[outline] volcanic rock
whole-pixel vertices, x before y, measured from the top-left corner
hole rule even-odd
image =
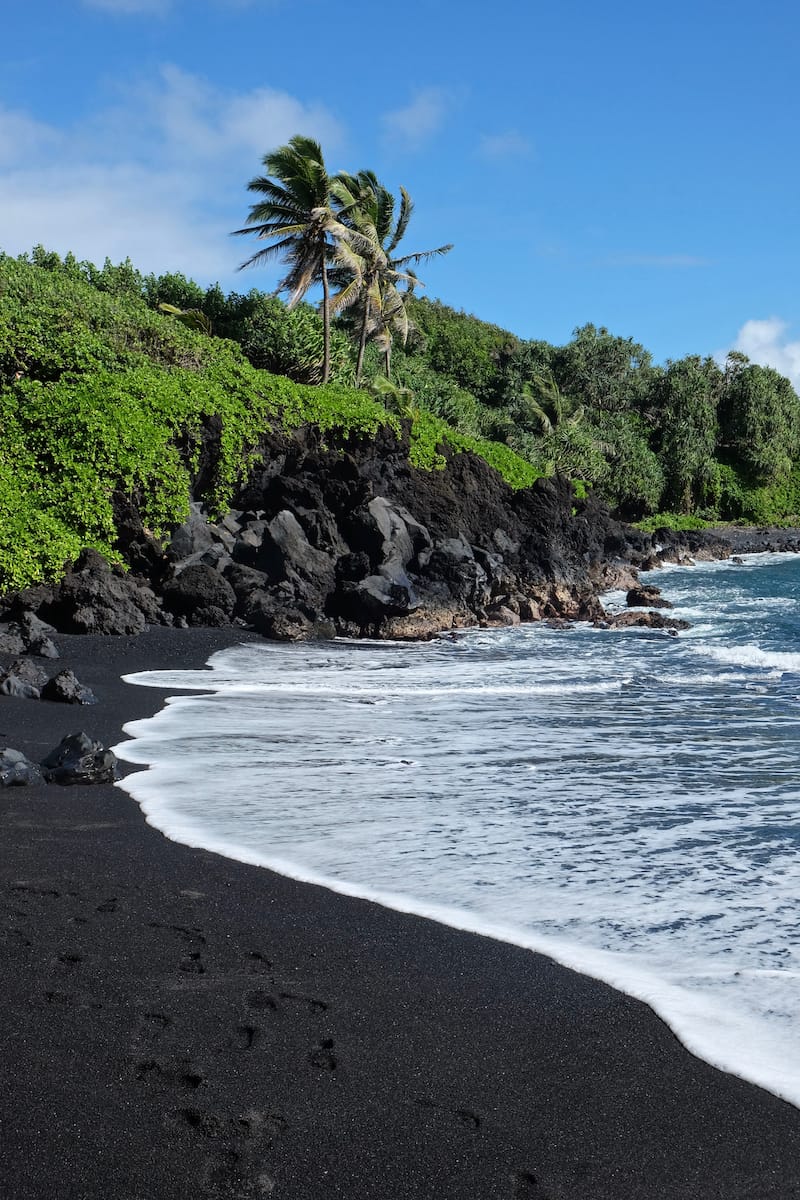
[[[64,703],[87,705],[97,704],[97,699],[90,689],[82,685],[71,670],[65,668],[43,686],[41,690],[41,699]]]
[[[11,748],[0,749],[0,787],[19,786],[28,786],[42,782],[43,778],[38,766],[30,761],[20,752]]]
[[[675,607],[672,603],[661,595],[661,590],[656,586],[639,586],[629,589],[626,596],[627,607],[644,607],[669,609]]]
[[[46,781],[66,785],[112,783],[117,777],[117,760],[112,751],[103,747],[101,743],[92,739],[84,732],[68,736],[41,762]]]
[[[236,603],[236,594],[228,581],[209,565],[202,563],[195,563],[182,570],[163,585],[164,606],[177,617],[185,617],[189,623],[195,625],[212,623],[216,625],[227,624]],[[211,622],[203,620],[203,614],[212,611],[216,619]]]

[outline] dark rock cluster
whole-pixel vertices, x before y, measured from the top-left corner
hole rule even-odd
[[[577,499],[566,479],[541,480],[531,488],[515,492],[481,459],[469,454],[452,455],[444,471],[419,471],[408,465],[408,443],[388,430],[373,440],[355,438],[339,446],[323,445],[316,433],[305,430],[291,437],[272,436],[225,517],[211,522],[201,504],[193,502],[189,518],[163,546],[148,536],[131,501],[119,502],[119,548],[130,569],[110,565],[93,550],[85,550],[57,585],[32,588],[4,598],[0,616],[17,623],[41,620],[66,633],[137,634],[149,624],[224,626],[239,623],[269,638],[296,640],[336,635],[419,638],[470,625],[506,625],[537,619],[595,619],[604,615],[597,594],[608,587],[636,584],[635,567],[653,551],[649,537],[614,522],[600,502]]]
[[[0,695],[33,700],[41,699],[62,703],[88,705],[96,703],[97,699],[91,691],[79,681],[71,670],[63,669],[51,678],[45,669],[37,664],[30,656],[17,658],[7,666],[0,666]],[[0,633],[0,646],[4,638],[12,640],[17,635]],[[0,654],[9,652],[0,648]]]
[[[410,466],[408,441],[387,429],[373,439],[352,438],[337,445],[323,443],[318,431],[306,429],[289,436],[274,434],[266,438],[228,513],[212,520],[199,501],[193,501],[188,519],[165,544],[155,540],[143,526],[133,499],[117,497],[118,550],[127,567],[109,565],[95,550],[86,549],[56,585],[31,588],[0,600],[0,652],[49,654],[47,628],[69,633],[137,634],[150,624],[247,627],[270,639],[297,640],[343,635],[417,639],[472,625],[512,625],[524,621],[606,620],[598,595],[610,588],[629,590],[629,606],[669,607],[654,588],[642,588],[637,574],[664,563],[723,557],[753,549],[798,549],[799,531],[658,531],[652,536],[614,521],[603,504],[592,497],[578,499],[566,478],[546,479],[516,493],[482,459],[470,454],[450,454],[444,470],[420,471]],[[201,496],[213,471],[213,446],[204,445],[196,487]],[[22,689],[39,686],[30,678],[7,686]],[[611,621],[619,626],[635,620],[621,615]]]
[[[66,737],[38,764],[31,762],[21,752],[11,748],[0,748],[0,787],[28,786],[44,782],[64,785],[81,785],[114,782],[118,777],[118,761],[112,751],[105,748],[82,731]]]

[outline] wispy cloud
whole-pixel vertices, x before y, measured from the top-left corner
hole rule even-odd
[[[82,0],[84,7],[116,15],[152,15],[163,16],[186,0]],[[269,8],[277,7],[284,0],[208,0],[213,6],[225,9],[245,9],[258,7]]]
[[[598,265],[610,267],[622,267],[668,269],[691,269],[709,266],[712,261],[704,257],[680,253],[671,254],[626,254],[612,255],[599,260]]]
[[[442,88],[430,87],[417,91],[408,105],[384,114],[382,121],[384,133],[387,139],[407,149],[418,149],[438,133],[444,125],[454,103],[452,94]]]
[[[517,159],[530,157],[533,152],[533,147],[531,141],[523,135],[515,131],[507,131],[502,133],[482,135],[479,140],[478,152],[482,157],[492,160]]]
[[[21,147],[26,147],[28,154],[36,154],[46,148],[51,150],[58,144],[59,136],[51,127],[31,117],[23,112],[0,108],[0,165],[5,166],[13,163],[18,159]]]
[[[729,349],[743,352],[752,362],[771,367],[788,377],[796,388],[800,388],[800,340],[791,340],[788,335],[790,327],[787,322],[776,316],[764,319],[752,319],[745,322],[738,332],[735,342]],[[724,360],[727,350],[718,357]]]
[[[185,270],[206,279],[230,277],[248,249],[229,238],[230,230],[243,224],[251,201],[244,186],[260,170],[262,156],[300,131],[318,138],[328,149],[342,143],[341,127],[322,105],[307,105],[289,94],[265,88],[242,93],[225,92],[175,67],[165,67],[158,77],[123,92],[119,102],[69,130],[40,123],[23,111],[0,110],[0,225],[3,250],[17,254],[40,242],[63,253],[72,249],[81,259],[130,258],[143,270]]]
[[[86,7],[115,14],[127,15],[144,14],[150,14],[163,15],[172,5],[172,0],[82,0]]]

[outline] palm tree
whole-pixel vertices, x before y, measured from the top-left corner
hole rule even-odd
[[[300,302],[314,283],[321,282],[323,294],[323,383],[328,382],[330,371],[330,330],[331,302],[327,264],[334,260],[347,267],[352,276],[350,291],[356,292],[360,263],[349,247],[352,234],[331,207],[330,182],[319,143],[308,137],[296,135],[289,142],[268,154],[262,160],[267,173],[251,180],[247,186],[249,191],[260,195],[261,199],[251,207],[245,227],[233,232],[238,235],[253,234],[272,243],[254,253],[239,269],[264,263],[280,255],[288,262],[290,268],[275,290],[289,292],[288,310]],[[349,297],[345,287],[336,299],[337,307],[345,304]]]
[[[514,424],[506,440],[520,454],[542,464],[548,473],[560,472],[571,476],[595,481],[605,465],[604,458],[612,454],[614,448],[601,438],[589,420],[586,408],[573,397],[562,392],[551,369],[542,366],[524,382],[520,394],[509,405],[507,411]]]
[[[373,172],[361,170],[356,177],[342,172],[331,181],[331,193],[338,206],[340,218],[355,235],[352,247],[359,259],[359,266],[350,283],[337,297],[338,307],[343,307],[357,299],[360,305],[358,351],[356,369],[356,384],[360,381],[367,338],[374,337],[383,352],[386,377],[390,378],[392,338],[398,332],[404,344],[409,330],[409,320],[404,299],[420,282],[411,266],[453,249],[451,243],[429,251],[396,256],[395,252],[407,229],[414,205],[405,189],[401,187],[400,209],[395,223],[395,198],[377,179]]]
[[[572,398],[563,394],[550,368],[543,368],[523,383],[517,407],[521,410],[520,414],[527,418],[526,423],[537,425],[541,434],[545,436],[550,435],[558,428],[577,425],[583,420],[585,413],[584,407]]]

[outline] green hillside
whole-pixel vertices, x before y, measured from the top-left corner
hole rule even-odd
[[[38,250],[28,259],[0,258],[0,590],[54,577],[87,544],[114,558],[116,501],[125,496],[135,501],[149,529],[160,536],[185,518],[205,429],[213,431],[219,450],[204,498],[213,510],[225,509],[237,481],[245,475],[266,429],[289,431],[309,423],[329,436],[371,435],[387,424],[399,432],[404,414],[411,428],[409,457],[414,465],[431,468],[442,464],[441,449],[482,452],[516,487],[531,483],[538,471],[503,445],[494,446],[454,430],[432,414],[404,404],[393,391],[385,402],[347,385],[349,344],[342,333],[339,339],[339,382],[317,387],[255,367],[238,343],[189,327],[199,323],[157,310],[167,290],[174,302],[180,289],[200,290],[178,276],[144,279],[128,264],[98,268]],[[257,293],[228,299],[213,288],[201,295],[205,307],[212,310],[211,328],[238,333],[253,358],[284,354],[284,366],[297,375],[312,374],[318,318],[308,307],[288,315],[280,302]]]

